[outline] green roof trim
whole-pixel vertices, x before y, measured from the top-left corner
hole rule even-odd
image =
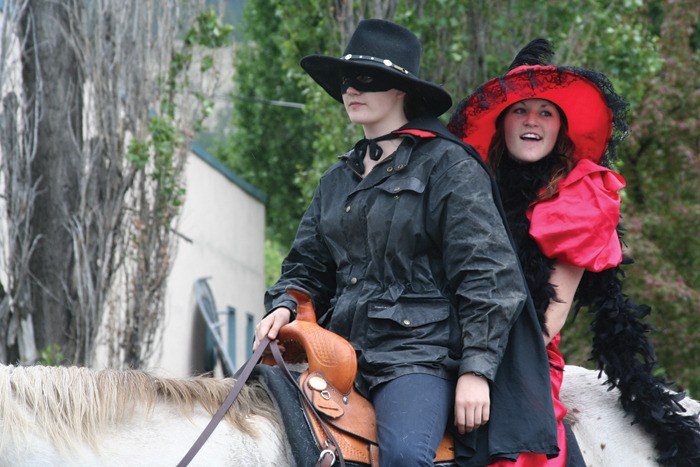
[[[190,147],[193,153],[228,179],[244,191],[267,206],[268,196],[263,192],[244,180],[209,153],[197,143],[192,143]]]

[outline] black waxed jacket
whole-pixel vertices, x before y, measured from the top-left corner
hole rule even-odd
[[[349,151],[323,175],[308,209],[303,217],[290,252],[284,262],[280,279],[266,294],[265,302],[268,312],[279,306],[295,307],[293,301],[284,291],[291,285],[310,291],[320,324],[350,341],[358,353],[358,389],[365,394],[376,385],[407,373],[426,373],[451,379],[466,372],[478,372],[493,381],[506,346],[510,329],[527,300],[523,279],[501,218],[493,202],[490,179],[483,166],[456,143],[442,138],[425,138],[407,135],[395,153],[379,164],[363,179],[362,161]]]

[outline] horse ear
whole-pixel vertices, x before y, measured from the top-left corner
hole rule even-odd
[[[304,289],[297,287],[289,287],[285,290],[297,303],[297,314],[296,319],[313,323],[316,323],[316,316],[310,294]]]

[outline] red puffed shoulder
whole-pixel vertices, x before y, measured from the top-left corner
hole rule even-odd
[[[621,246],[616,231],[620,214],[620,201],[619,190],[625,186],[625,179],[620,175],[587,159],[581,159],[574,169],[560,184],[556,196],[549,200],[535,203],[528,208],[527,216],[531,223],[529,232],[536,242],[545,256],[592,271],[597,272],[619,265],[622,260]]]

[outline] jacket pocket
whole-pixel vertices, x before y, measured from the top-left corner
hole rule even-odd
[[[364,354],[367,361],[378,365],[413,364],[426,364],[440,362],[448,353],[450,334],[450,303],[447,299],[437,298],[404,298],[399,299],[396,303],[380,302],[369,302],[368,309],[367,347]]]
[[[423,193],[426,186],[424,182],[418,178],[410,176],[408,177],[397,177],[395,176],[388,179],[377,186],[378,189],[390,194],[397,194],[408,191],[418,193]]]
[[[413,248],[408,242],[413,241],[415,235],[419,235],[423,228],[424,206],[423,198],[427,187],[424,182],[418,178],[409,176],[400,178],[393,175],[375,187],[377,195],[374,202],[368,207],[366,219],[368,242],[380,252],[387,248],[397,252],[406,249],[413,252]]]

